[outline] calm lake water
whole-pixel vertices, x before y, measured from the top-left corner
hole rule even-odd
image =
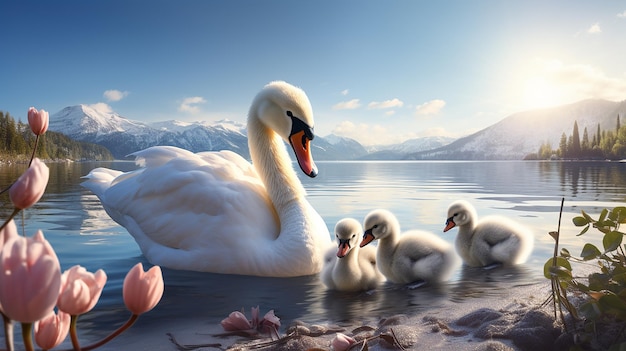
[[[297,318],[309,322],[358,320],[360,316],[381,317],[399,313],[410,313],[435,308],[442,302],[460,302],[497,295],[500,290],[544,281],[541,268],[553,251],[553,240],[546,234],[557,229],[561,198],[565,198],[561,244],[577,255],[585,241],[601,242],[601,238],[591,232],[582,237],[575,236],[579,231],[570,220],[583,209],[596,217],[602,208],[624,205],[626,198],[626,163],[596,162],[318,162],[320,175],[314,179],[302,177],[311,202],[325,220],[331,233],[336,222],[343,217],[363,218],[371,209],[386,208],[396,213],[403,230],[415,229],[430,230],[452,243],[457,230],[443,234],[448,204],[458,199],[467,199],[475,205],[479,215],[500,214],[522,222],[535,231],[535,250],[527,263],[515,268],[487,270],[460,268],[449,282],[438,287],[426,286],[416,289],[386,284],[372,293],[346,294],[327,292],[316,276],[293,278],[264,278],[179,271],[164,269],[165,289],[163,300],[154,310],[140,318],[138,323],[127,333],[137,333],[157,326],[161,328],[191,318],[213,326],[232,311],[259,305],[263,314],[272,308],[286,325]],[[98,165],[127,171],[136,167],[130,162],[50,164],[50,181],[43,199],[16,222],[30,235],[40,228],[58,253],[63,270],[79,263],[92,272],[102,267],[108,275],[108,281],[100,301],[93,311],[79,319],[80,336],[91,340],[106,334],[128,317],[122,301],[122,282],[127,271],[138,262],[148,265],[131,236],[107,216],[95,195],[80,186],[80,178]],[[0,186],[5,187],[23,172],[25,165],[4,165],[0,166]],[[2,213],[6,217],[12,209],[6,193],[1,199]]]

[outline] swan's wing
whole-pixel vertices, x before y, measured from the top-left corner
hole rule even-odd
[[[276,214],[269,200],[264,186],[258,178],[254,169],[247,161],[231,152],[218,152],[195,154],[181,149],[168,147],[153,147],[135,154],[143,168],[117,176],[106,191],[99,195],[104,207],[114,220],[126,227],[127,217],[132,218],[141,234],[155,243],[171,248],[187,250],[202,250],[206,253],[222,256],[234,254],[223,248],[235,247],[242,251],[247,243],[251,248],[263,245],[265,240],[273,240],[279,233]]]

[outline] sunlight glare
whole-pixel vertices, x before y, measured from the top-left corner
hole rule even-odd
[[[525,80],[523,103],[528,108],[543,108],[557,105],[563,102],[563,93],[557,85],[543,77],[535,76]]]

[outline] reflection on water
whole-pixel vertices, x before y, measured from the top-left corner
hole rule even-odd
[[[166,286],[164,298],[155,310],[142,317],[131,333],[167,323],[177,323],[189,316],[213,326],[232,311],[259,305],[263,314],[272,308],[283,321],[301,319],[311,322],[328,320],[342,322],[432,309],[447,302],[462,303],[476,298],[497,297],[501,292],[544,280],[542,266],[553,251],[553,241],[546,233],[556,230],[561,198],[565,198],[561,244],[577,254],[585,241],[602,241],[600,236],[589,233],[582,237],[575,236],[580,231],[570,221],[583,210],[596,215],[602,208],[623,205],[626,194],[626,164],[599,162],[319,162],[320,175],[315,180],[302,176],[310,201],[323,217],[330,231],[339,219],[350,216],[362,220],[371,209],[387,208],[396,214],[404,230],[415,229],[430,230],[452,243],[456,231],[442,233],[448,205],[457,199],[467,199],[475,205],[479,215],[502,214],[531,227],[536,235],[535,250],[526,264],[516,267],[487,270],[466,267],[458,270],[450,282],[436,286],[424,286],[416,289],[388,284],[370,292],[351,294],[326,291],[316,276],[293,278],[265,278],[178,271],[163,269]],[[80,185],[80,177],[101,164],[91,163],[50,164],[50,182],[42,201],[23,215],[25,231],[30,235],[41,228],[56,250],[64,270],[78,263],[92,271],[103,267],[109,278],[100,302],[93,313],[81,317],[81,329],[110,323],[119,324],[126,319],[121,295],[121,286],[126,273],[137,261],[149,266],[131,236],[107,216],[96,197]],[[0,164],[0,186],[6,186],[21,174],[26,166]],[[6,217],[12,210],[7,196],[1,199],[1,213]],[[131,171],[135,166],[130,162],[115,162],[112,168]],[[104,333],[95,328],[84,335]]]

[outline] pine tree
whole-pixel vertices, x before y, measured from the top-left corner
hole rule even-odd
[[[558,153],[559,157],[564,158],[567,156],[567,137],[565,133],[563,133],[560,140],[559,145]]]
[[[570,157],[575,158],[577,158],[581,157],[581,148],[579,132],[577,122],[575,121],[573,129],[572,137],[571,150]]]
[[[586,158],[590,155],[591,145],[589,141],[589,138],[587,128],[585,127],[583,132],[583,136],[581,144],[581,156]]]

